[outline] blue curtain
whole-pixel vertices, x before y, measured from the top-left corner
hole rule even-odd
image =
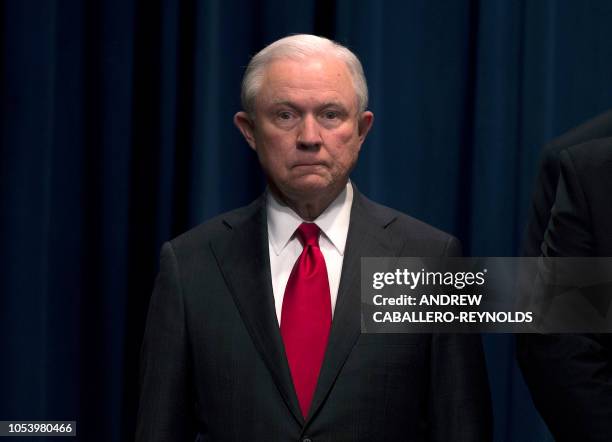
[[[422,219],[461,238],[466,255],[510,256],[518,253],[541,146],[554,137],[612,106],[612,5],[606,0],[538,0],[360,1],[206,0],[170,1],[107,0],[103,2],[3,0],[0,11],[0,350],[0,420],[78,420],[79,439],[90,441],[132,440],[136,406],[138,353],[160,245],[164,241],[218,213],[245,204],[262,191],[263,181],[256,159],[232,124],[233,113],[239,109],[239,83],[248,58],[270,41],[290,33],[315,33],[333,38],[351,47],[362,58],[371,90],[371,108],[377,118],[353,177],[360,189],[374,199]],[[533,406],[515,363],[511,336],[485,336],[489,375],[493,393],[496,441],[552,440]]]

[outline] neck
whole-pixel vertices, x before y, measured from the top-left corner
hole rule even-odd
[[[293,198],[280,192],[276,187],[270,184],[270,188],[276,198],[296,212],[301,218],[307,221],[313,221],[321,215],[338,196],[345,187],[346,183],[333,191],[326,191],[318,192],[319,194],[310,198],[303,197],[297,197]]]

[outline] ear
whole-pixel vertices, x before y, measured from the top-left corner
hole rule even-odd
[[[243,111],[235,113],[233,121],[236,126],[240,131],[249,145],[253,150],[256,150],[256,146],[254,134],[254,124],[252,120],[248,114]]]
[[[358,127],[358,134],[361,142],[363,142],[372,126],[374,119],[374,114],[370,111],[364,111],[359,118]]]

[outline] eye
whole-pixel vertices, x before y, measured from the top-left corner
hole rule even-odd
[[[329,110],[323,113],[323,117],[326,119],[331,120],[336,119],[339,117],[339,113],[337,111],[333,111]]]
[[[293,116],[291,112],[287,111],[281,111],[277,113],[277,115],[278,119],[283,120],[289,120],[293,118]]]

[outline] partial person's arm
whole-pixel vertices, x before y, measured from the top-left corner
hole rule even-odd
[[[136,442],[164,442],[193,441],[196,433],[194,426],[194,406],[191,367],[191,357],[186,332],[185,315],[177,262],[171,244],[166,242],[162,248],[160,259],[160,270],[151,299],[141,353],[140,392],[136,437]]]
[[[560,335],[536,335],[522,336],[519,342],[519,361],[537,408],[557,441],[603,442],[612,440],[612,360],[610,335],[581,334],[577,335],[564,334]],[[597,254],[597,240],[594,235],[589,198],[570,152],[564,151],[561,155],[561,173],[555,203],[542,248],[543,256],[593,256]]]
[[[431,425],[430,440],[437,442],[487,442],[493,440],[493,431],[491,401],[485,360],[480,334],[432,334],[430,364],[431,369],[430,388],[430,421]],[[455,238],[450,239],[444,254],[451,257],[461,256],[461,245]]]
[[[445,441],[462,442],[486,442],[493,441],[492,415],[487,373],[480,335],[476,334],[433,334],[432,339],[430,397],[431,441],[441,442]]]

